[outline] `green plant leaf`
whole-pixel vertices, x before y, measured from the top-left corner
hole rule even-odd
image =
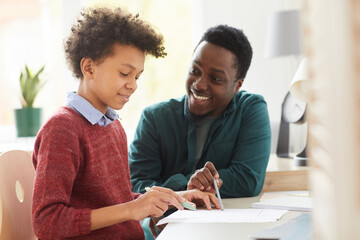
[[[34,77],[38,77],[43,71],[45,67],[45,64],[35,75]]]
[[[25,95],[25,77],[23,72],[21,72],[20,78],[21,94],[21,103],[23,107],[27,107],[25,106],[27,105],[23,96]]]
[[[31,71],[28,67],[29,66],[25,65],[25,71],[21,73],[20,78],[20,83],[22,92],[22,96],[24,100],[25,103],[22,103],[23,107],[32,107],[36,97],[43,86],[46,83],[41,81],[39,76],[43,71],[45,67],[46,66],[41,67],[38,72],[34,75],[33,75]]]
[[[32,105],[35,99],[39,92],[43,87],[46,83],[47,82],[41,82],[41,83],[37,85],[34,89],[33,96],[31,104]]]

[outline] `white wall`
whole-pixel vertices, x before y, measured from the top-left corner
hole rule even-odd
[[[221,0],[194,0],[194,27],[194,46],[199,40],[204,31],[210,27],[219,24],[227,24],[242,29],[249,39],[253,48],[253,59],[242,88],[250,92],[258,93],[264,96],[267,102],[271,121],[277,123],[280,121],[281,111],[281,104],[289,87],[290,82],[296,69],[294,63],[294,59],[290,56],[267,59],[264,56],[264,51],[266,31],[268,15],[273,11],[278,10],[300,8],[300,0]],[[68,21],[72,22],[74,12],[69,12],[70,8],[77,12],[81,6],[80,1],[65,0],[63,5],[66,14],[65,19],[65,27],[69,25]]]
[[[284,9],[300,8],[300,0],[191,0],[194,5],[193,12],[193,24],[188,26],[194,32],[193,45],[197,43],[205,30],[212,26],[219,24],[226,24],[243,29],[250,41],[254,50],[253,60],[243,86],[245,90],[263,95],[267,101],[272,125],[277,127],[280,119],[282,102],[296,68],[291,57],[264,59],[265,36],[268,16],[272,11]],[[83,0],[59,0],[55,1],[43,0],[41,4],[40,15],[33,24],[29,23],[31,27],[43,23],[44,33],[40,31],[37,35],[43,35],[42,41],[52,42],[45,46],[44,50],[33,48],[27,48],[30,52],[29,56],[37,56],[36,61],[29,57],[32,61],[38,63],[39,67],[46,59],[46,68],[44,74],[44,79],[49,80],[39,95],[37,103],[44,108],[44,120],[53,113],[54,107],[63,105],[65,100],[65,92],[76,88],[78,82],[74,80],[65,63],[62,44],[64,38],[68,33],[71,24],[83,4]],[[14,47],[9,44],[3,44],[6,48],[1,50],[7,55],[16,57],[4,58],[3,70],[0,75],[7,74],[7,79],[14,79],[11,83],[15,88],[1,93],[5,96],[9,95],[1,106],[9,106],[14,102],[19,105],[17,97],[12,93],[17,92],[18,69],[24,62],[13,54],[6,54],[8,51],[19,52],[13,49],[19,49],[19,44]],[[12,111],[1,109],[0,118],[12,119]],[[19,39],[27,39],[24,43],[28,46],[38,46],[32,43],[26,34]],[[273,137],[273,147],[276,146],[277,132]],[[6,38],[0,38],[0,42],[12,40]],[[8,89],[1,83],[5,81],[0,80],[0,86],[4,89]],[[165,61],[172,61],[169,56]],[[24,34],[19,27],[18,32]],[[175,19],[179,21],[184,21],[184,19]],[[181,78],[181,87],[184,82]],[[186,73],[187,68],[182,72]],[[180,39],[175,36],[175,40]]]

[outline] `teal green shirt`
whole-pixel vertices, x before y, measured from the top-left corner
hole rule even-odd
[[[270,152],[271,136],[270,125],[266,102],[262,96],[245,92],[240,90],[232,99],[224,113],[211,124],[207,140],[203,148],[202,154],[196,168],[202,168],[207,161],[211,161],[215,166],[223,182],[220,191],[222,197],[244,197],[258,195],[262,188]],[[186,110],[187,98],[184,96],[178,99],[172,99],[147,107],[142,114],[129,151],[129,160],[133,192],[144,192],[145,187],[150,187],[154,185],[166,187],[175,190],[185,190],[190,177],[193,173],[193,167],[196,155],[195,124],[188,118]]]

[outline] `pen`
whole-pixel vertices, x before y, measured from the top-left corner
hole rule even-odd
[[[224,209],[222,201],[218,187],[216,181],[214,177],[213,181],[216,192],[217,197],[219,201],[222,212]]]
[[[196,211],[196,208],[187,202],[181,202],[180,204],[185,208],[189,209],[190,210]],[[145,190],[148,191],[151,189],[149,187],[145,187]]]

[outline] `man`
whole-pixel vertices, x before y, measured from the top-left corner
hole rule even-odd
[[[225,25],[221,25],[210,28],[206,31],[195,49],[186,82],[187,95],[177,99],[173,99],[150,106],[143,111],[132,143],[130,147],[129,157],[132,188],[134,192],[144,192],[146,187],[161,186],[177,190],[181,190],[197,188],[204,191],[214,192],[213,179],[221,186],[220,191],[222,197],[245,197],[258,195],[262,188],[270,152],[271,137],[269,119],[266,103],[262,96],[239,90],[242,85],[251,62],[252,54],[252,49],[248,40],[241,30]]]

